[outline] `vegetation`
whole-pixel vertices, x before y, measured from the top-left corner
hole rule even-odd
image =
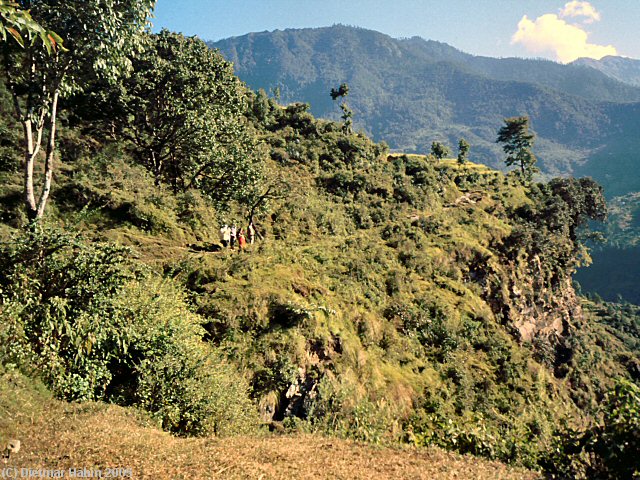
[[[347,134],[352,133],[352,118],[353,112],[346,103],[345,98],[349,92],[349,88],[346,83],[342,83],[338,89],[332,88],[330,94],[331,97],[334,101],[340,98],[344,99],[340,105],[340,108],[343,113],[341,117],[343,121],[343,131]]]
[[[337,119],[335,108],[326,92],[340,82],[347,80],[350,87],[349,104],[356,113],[355,128],[364,130],[377,141],[384,140],[395,151],[420,154],[428,153],[433,139],[455,146],[462,135],[472,146],[474,161],[500,169],[504,167],[503,151],[495,144],[496,133],[506,118],[516,115],[528,115],[537,135],[536,152],[542,173],[550,176],[567,175],[590,176],[603,185],[608,199],[640,190],[640,178],[627,172],[637,169],[640,147],[637,134],[639,114],[640,89],[614,80],[591,68],[536,59],[498,59],[466,54],[446,44],[419,38],[395,39],[375,31],[341,25],[324,28],[290,29],[279,31],[255,33],[210,43],[235,65],[237,75],[253,89],[279,87],[283,102],[305,102],[310,104],[314,116]]]
[[[621,381],[605,397],[602,407],[602,422],[582,431],[570,430],[559,433],[551,459],[552,464],[549,469],[557,473],[558,478],[600,478],[604,479],[635,478],[640,477],[639,461],[634,457],[640,446],[640,388],[633,383]]]
[[[457,159],[459,164],[463,164],[468,160],[468,156],[470,148],[470,144],[463,138],[462,137],[459,141],[458,146],[458,154]]]
[[[503,149],[507,156],[504,163],[508,166],[517,165],[520,169],[520,174],[522,179],[530,182],[533,175],[537,170],[535,167],[536,159],[532,151],[535,135],[529,132],[529,117],[514,117],[505,119],[505,125],[499,130],[496,142],[504,144]]]
[[[176,287],[147,273],[127,269],[127,250],[121,247],[98,244],[88,246],[64,233],[38,228],[23,236],[13,238],[12,245],[1,252],[2,272],[0,276],[1,310],[3,322],[0,332],[3,362],[21,366],[39,375],[57,396],[71,400],[104,400],[125,405],[138,405],[156,417],[165,429],[182,434],[225,433],[241,431],[250,425],[252,408],[241,381],[231,381],[233,370],[215,357],[215,352],[203,343],[202,320],[190,312],[183,295]]]
[[[166,430],[179,435],[257,433],[260,423],[287,432],[328,434],[373,443],[436,446],[532,468],[547,468],[549,475],[582,469],[563,445],[551,450],[561,428],[573,431],[590,424],[604,451],[627,434],[598,407],[618,378],[637,383],[639,328],[637,310],[609,311],[610,306],[577,297],[570,280],[576,268],[588,261],[584,229],[607,214],[602,189],[591,179],[558,179],[525,185],[517,178],[469,161],[389,153],[387,145],[310,114],[308,103],[280,105],[263,91],[253,92],[242,86],[217,54],[205,52],[200,41],[165,32],[139,40],[147,57],[129,56],[133,69],[121,88],[96,81],[69,100],[69,114],[61,117],[59,168],[46,219],[30,224],[21,202],[22,182],[11,147],[20,126],[2,116],[9,143],[2,155],[0,178],[0,361],[19,378],[38,377],[55,396],[68,400],[103,401],[138,408]],[[260,235],[258,242],[242,253],[223,248],[216,242],[221,222],[243,225],[250,218]],[[82,108],[90,98],[118,98],[117,111],[104,117]],[[215,106],[194,104],[174,93],[181,84],[195,96],[207,91],[216,97]],[[179,83],[159,82],[146,72],[158,68]],[[155,119],[151,126],[128,116],[139,108]],[[199,53],[217,75],[211,76],[193,64]],[[159,169],[150,159],[148,148],[164,156]],[[200,147],[213,149],[220,157],[200,157]],[[0,108],[9,108],[7,91],[0,89]],[[622,394],[624,405],[635,402],[636,395]],[[176,137],[164,144],[157,141],[177,130]],[[212,127],[197,123],[204,118],[217,119]],[[195,130],[208,138],[186,139]],[[201,177],[188,181],[202,167]]]
[[[451,155],[451,150],[446,146],[439,142],[433,142],[431,145],[431,153],[437,160],[441,160],[447,156]]]
[[[42,217],[49,197],[54,168],[54,159],[59,98],[81,90],[94,75],[108,81],[115,81],[130,69],[128,54],[140,47],[140,35],[146,26],[147,17],[154,4],[154,0],[120,2],[115,0],[87,2],[25,1],[18,3],[21,8],[28,9],[35,22],[48,32],[46,38],[51,42],[63,38],[65,42],[65,49],[56,49],[55,56],[47,41],[44,48],[36,42],[17,46],[9,42],[2,43],[5,72],[9,89],[13,97],[14,113],[23,130],[24,182],[24,200],[28,217],[32,220]],[[45,145],[44,172],[40,192],[37,194],[34,172],[43,141]]]
[[[63,41],[55,32],[46,30],[32,18],[28,10],[24,10],[19,3],[12,0],[0,0],[0,33],[3,42],[7,42],[9,34],[21,47],[25,48],[25,44],[40,43],[51,53],[64,48],[62,45]]]

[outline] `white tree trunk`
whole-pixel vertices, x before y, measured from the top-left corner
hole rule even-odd
[[[47,145],[47,149],[45,161],[45,171],[43,187],[38,203],[37,212],[37,218],[41,218],[44,214],[44,210],[51,190],[51,185],[53,173],[53,166],[55,147],[57,105],[59,96],[59,92],[56,90],[53,96],[49,124],[49,136]]]

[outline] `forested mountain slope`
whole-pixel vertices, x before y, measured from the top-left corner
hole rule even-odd
[[[571,63],[575,65],[586,66],[597,70],[612,78],[636,87],[640,86],[640,60],[631,58],[607,56],[599,60],[585,58],[580,58]]]
[[[343,26],[335,27],[255,33],[210,44],[234,63],[238,75],[253,88],[279,88],[283,101],[308,101],[316,115],[337,118],[337,109],[328,95],[330,89],[345,81],[350,85],[349,103],[354,112],[354,124],[396,149],[411,152],[427,152],[432,139],[443,140],[454,146],[461,136],[470,141],[477,160],[495,166],[500,166],[500,152],[495,143],[495,133],[504,117],[526,114],[531,117],[534,130],[539,136],[537,151],[544,172],[556,175],[576,173],[591,175],[604,185],[607,196],[611,197],[640,189],[640,178],[626,175],[629,165],[638,165],[638,107],[628,103],[640,101],[640,89],[616,81],[592,69],[574,65],[566,66],[547,61],[474,57],[446,45],[417,38],[397,40],[373,31]]]

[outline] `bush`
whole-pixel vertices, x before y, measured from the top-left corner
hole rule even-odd
[[[640,478],[640,416],[640,387],[626,380],[620,380],[605,397],[601,410],[602,416],[601,422],[583,431],[565,428],[556,432],[554,445],[541,464],[554,478],[636,479]]]
[[[57,396],[70,400],[105,400],[124,405],[136,405],[152,413],[167,430],[183,435],[243,433],[257,424],[257,413],[247,394],[248,386],[243,377],[226,365],[211,347],[202,341],[205,333],[201,318],[190,311],[181,291],[167,281],[134,269],[125,248],[99,244],[89,247],[70,235],[51,229],[37,227],[0,252],[0,341],[0,360],[4,363],[12,363],[39,375]]]

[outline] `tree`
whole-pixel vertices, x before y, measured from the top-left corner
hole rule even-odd
[[[339,87],[338,89],[332,88],[330,94],[330,95],[334,101],[338,99],[339,98],[343,98],[347,96],[349,92],[349,88],[347,83],[342,83]]]
[[[531,181],[533,174],[539,170],[535,166],[536,158],[532,151],[535,135],[529,131],[529,118],[525,116],[519,117],[508,118],[504,120],[505,124],[499,131],[496,143],[503,143],[503,149],[507,156],[505,162],[507,166],[516,165],[520,167],[520,173],[523,180]]]
[[[432,142],[431,149],[431,153],[436,159],[440,160],[451,154],[451,153],[450,149],[446,146],[439,142]]]
[[[459,141],[458,147],[459,151],[458,155],[457,160],[459,164],[463,164],[467,161],[468,157],[468,153],[470,149],[470,144],[463,138],[462,137]]]
[[[134,72],[124,83],[123,89],[111,103],[119,103],[122,111],[117,119],[117,127],[131,144],[138,159],[154,176],[157,184],[164,182],[170,184],[175,193],[194,187],[199,188],[216,203],[223,203],[246,194],[255,184],[259,176],[258,150],[255,138],[243,117],[249,110],[246,91],[233,72],[232,65],[200,40],[164,30],[158,34],[150,36],[146,49],[133,59]]]
[[[47,34],[44,39],[56,44],[60,38],[64,38],[65,48],[47,48],[47,41],[43,46],[38,42],[24,42],[24,49],[16,42],[4,42],[2,46],[5,72],[8,78],[8,85],[14,100],[14,112],[23,129],[24,161],[24,200],[28,218],[33,221],[42,217],[50,194],[53,174],[58,106],[59,98],[81,92],[92,78],[101,78],[107,81],[114,82],[131,69],[128,54],[141,47],[141,33],[147,28],[147,20],[155,0],[21,0],[15,3],[20,10],[28,10],[33,20],[48,32],[56,31],[59,37]],[[37,195],[34,176],[35,165],[41,154],[46,135],[42,181]]]
[[[637,453],[640,449],[640,387],[628,380],[619,379],[614,386],[604,397],[600,405],[599,420],[584,430],[577,430],[566,427],[555,431],[553,444],[541,463],[545,470],[553,474],[553,478],[564,478],[633,479],[638,478],[640,471],[640,463]]]
[[[341,97],[343,100],[341,104],[340,103],[340,108],[343,113],[341,117],[343,120],[343,131],[346,135],[352,133],[352,120],[353,112],[348,106],[344,99],[349,94],[349,89],[348,84],[342,83],[338,89],[332,88],[330,94],[330,95],[334,101]]]

